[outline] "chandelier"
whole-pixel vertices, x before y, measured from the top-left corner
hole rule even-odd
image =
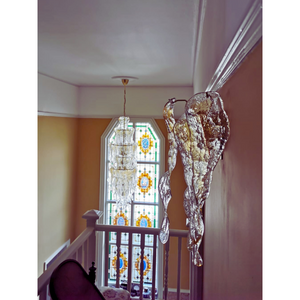
[[[126,86],[130,80],[124,77],[122,81],[124,88],[124,115],[119,118],[118,124],[114,131],[114,139],[109,144],[109,158],[110,162],[109,177],[108,179],[113,198],[116,202],[117,207],[122,211],[122,210],[126,209],[127,205],[131,203],[133,199],[133,194],[137,184],[137,162],[136,155],[137,145],[133,140],[134,128],[130,128],[128,127],[130,119],[126,115],[125,109],[126,105]]]

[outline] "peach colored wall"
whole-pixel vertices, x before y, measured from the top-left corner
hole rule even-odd
[[[224,153],[224,159],[218,163],[214,173],[210,196],[205,205],[204,265],[204,285],[203,300],[258,300],[262,299],[262,47],[261,42],[247,58],[219,92],[224,102],[225,109],[230,120],[231,134]]]
[[[42,274],[44,261],[65,242],[69,239],[73,240],[75,233],[73,223],[73,218],[76,199],[76,180],[75,176],[76,172],[77,156],[77,137],[78,119],[74,118],[46,117],[40,116],[38,119],[38,275]]]
[[[111,120],[112,119],[83,118],[79,118],[78,143],[78,158],[77,181],[77,198],[78,200],[76,208],[75,219],[76,220],[75,229],[76,237],[86,228],[86,221],[82,219],[82,215],[88,210],[93,209],[99,209],[100,174],[100,144],[102,135]]]

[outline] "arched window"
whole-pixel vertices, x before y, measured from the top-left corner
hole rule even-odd
[[[154,119],[146,118],[130,118],[129,127],[135,127],[134,141],[138,144],[137,153],[137,183],[132,204],[127,206],[124,212],[118,209],[107,180],[109,172],[109,149],[108,144],[114,137],[114,129],[118,124],[118,118],[112,120],[101,139],[101,165],[100,188],[100,201],[99,206],[103,213],[103,224],[113,225],[145,227],[159,228],[161,222],[162,212],[159,196],[158,187],[158,182],[160,177],[164,172],[165,163],[164,158],[165,152],[164,137]],[[152,284],[152,267],[153,245],[153,236],[149,235],[145,237],[144,262],[144,285]],[[132,241],[132,272],[131,276],[133,284],[139,282],[140,239],[139,234],[134,234]],[[127,266],[129,249],[127,233],[122,233],[121,237],[120,258],[120,277],[121,281],[127,282],[128,270]],[[108,276],[109,282],[113,284],[116,279],[116,273],[115,269],[117,256],[116,253],[116,235],[113,231],[109,237],[109,272]],[[156,268],[157,272],[156,277],[156,287],[162,291],[162,266],[163,256],[161,243],[157,243],[158,247],[156,250],[158,259]],[[105,258],[102,257],[102,248],[103,242],[100,237],[100,242],[98,252],[103,263]]]

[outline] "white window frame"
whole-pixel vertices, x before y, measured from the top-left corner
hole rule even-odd
[[[103,205],[106,203],[104,200],[105,195],[107,195],[107,170],[106,166],[108,161],[108,148],[109,138],[118,122],[118,118],[113,118],[101,137],[100,162],[100,180],[99,203],[99,210],[104,212],[102,217],[103,223],[105,223],[107,211],[106,207]],[[133,117],[129,119],[135,129],[135,124],[141,122],[149,122],[160,140],[159,165],[159,171],[160,176],[165,173],[165,138],[161,131],[156,122],[153,118],[141,117]],[[97,247],[96,251],[99,270],[97,270],[97,286],[104,286],[104,259],[102,253],[104,246],[104,241],[102,232],[97,232]],[[160,293],[163,289],[163,246],[158,240],[157,267],[157,288],[160,297]],[[160,226],[162,219],[163,210],[161,200],[158,192],[158,226]]]

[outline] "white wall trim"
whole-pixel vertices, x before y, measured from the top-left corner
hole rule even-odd
[[[61,117],[78,118],[79,116],[75,114],[71,114],[63,113],[52,112],[38,111],[38,116],[48,116]]]
[[[213,76],[206,89],[206,91],[218,91],[224,84],[237,67],[238,67],[246,56],[260,39],[261,39],[262,35],[262,7],[261,0],[256,0],[253,4],[244,20],[235,35],[225,54],[222,59]]]
[[[183,293],[188,293],[189,295],[190,291],[191,290],[184,289],[180,289],[180,292]],[[168,292],[177,292],[177,289],[175,288],[168,288]]]
[[[201,5],[199,5],[200,10],[199,12],[200,16],[199,20],[198,31],[196,47],[195,51],[193,69],[193,81],[194,83],[194,79],[196,67],[198,64],[199,55],[197,54],[199,53],[202,39],[203,27],[205,17],[205,13],[207,4],[207,0],[199,0],[201,1]]]
[[[106,116],[100,115],[81,115],[71,114],[52,112],[38,111],[38,116],[45,116],[52,117],[50,116],[59,117],[80,118],[99,119],[113,119],[117,117],[114,115],[104,115]],[[162,114],[161,116],[144,116],[141,118],[146,119],[163,119],[163,118]],[[135,117],[129,117],[132,118],[137,118]]]
[[[104,115],[106,116],[100,115],[79,115],[78,118],[92,118],[109,119],[117,119],[121,116],[120,115],[116,116],[117,115]],[[143,116],[139,118],[146,119],[163,119],[163,115],[159,116]],[[129,118],[130,116],[130,120],[138,118],[138,117],[128,115]]]
[[[49,257],[44,261],[43,271],[44,273],[47,269],[49,264],[53,262],[51,261],[54,261],[59,254],[63,252],[66,248],[70,246],[70,239],[68,240],[62,245]]]
[[[75,87],[80,87],[75,84],[62,80],[52,76],[50,76],[46,74],[39,72],[37,73],[44,76],[45,76],[49,78],[51,78],[57,81],[59,81],[63,83],[71,85]]]

